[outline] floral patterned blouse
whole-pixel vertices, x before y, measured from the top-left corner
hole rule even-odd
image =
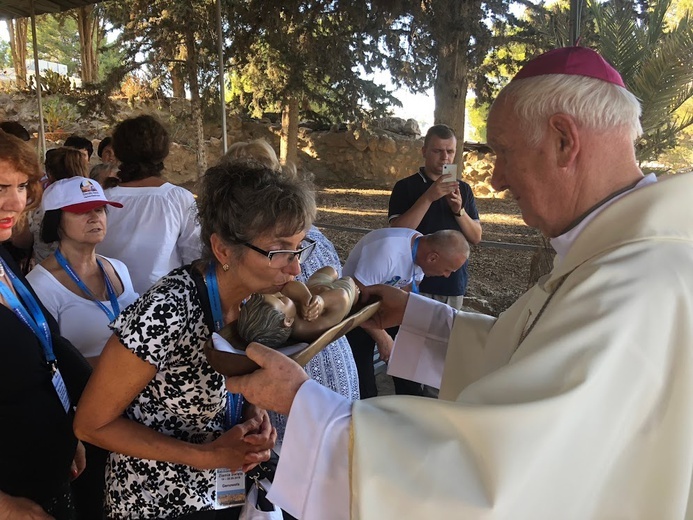
[[[123,344],[140,358],[156,367],[155,376],[125,411],[125,416],[163,434],[192,443],[206,443],[217,437],[223,430],[226,396],[224,378],[213,370],[204,357],[203,344],[212,335],[200,299],[208,306],[206,293],[201,295],[202,286],[193,279],[188,266],[174,270],[160,280],[147,292],[121,313],[111,326]],[[112,453],[108,462],[106,476],[106,512],[108,516],[121,519],[160,519],[175,518],[184,514],[213,508],[215,496],[215,470],[198,470],[189,466],[143,459]]]

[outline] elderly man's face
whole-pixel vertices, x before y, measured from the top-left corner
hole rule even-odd
[[[553,135],[548,131],[537,146],[530,146],[525,137],[525,130],[513,111],[510,102],[496,103],[489,115],[487,129],[488,142],[496,154],[496,159],[491,184],[496,191],[510,190],[516,200],[526,224],[539,230],[549,237],[557,236],[563,230],[566,206],[570,201],[565,198],[566,182],[562,179],[555,159]]]

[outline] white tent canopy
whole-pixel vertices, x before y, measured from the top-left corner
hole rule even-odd
[[[3,0],[0,4],[0,19],[10,19],[19,18],[48,13],[54,13],[69,10],[96,3],[98,0],[32,0]]]

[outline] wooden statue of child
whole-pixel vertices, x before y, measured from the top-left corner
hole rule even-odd
[[[312,341],[333,326],[341,322],[350,312],[358,297],[359,290],[351,277],[337,278],[337,273],[332,267],[326,266],[317,271],[308,279],[306,284],[295,281],[288,282],[278,294],[254,294],[242,305],[237,323],[237,329],[240,337],[249,342],[255,341],[270,347],[282,346],[291,338],[300,341]]]

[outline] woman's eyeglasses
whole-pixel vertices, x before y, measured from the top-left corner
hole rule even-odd
[[[307,260],[313,251],[316,245],[315,241],[306,238],[300,245],[304,246],[296,250],[276,250],[266,251],[249,243],[243,243],[243,245],[267,257],[269,261],[269,266],[275,268],[282,268],[288,266],[296,258],[300,264]]]

